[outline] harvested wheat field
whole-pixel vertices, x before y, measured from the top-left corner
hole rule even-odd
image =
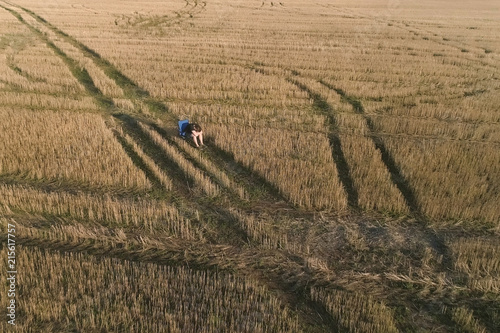
[[[239,332],[347,332],[351,333],[430,332],[500,332],[500,5],[492,1],[319,0],[315,1],[219,0],[87,0],[0,0],[0,234],[2,332]],[[178,135],[178,121],[185,119],[202,124],[205,146],[201,148]]]

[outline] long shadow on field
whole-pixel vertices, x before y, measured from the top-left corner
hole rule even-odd
[[[242,245],[250,239],[245,231],[241,229],[235,216],[221,206],[215,204],[208,198],[203,197],[188,189],[194,188],[194,183],[186,173],[173,161],[168,158],[147,136],[143,134],[135,119],[129,115],[122,113],[113,115],[124,125],[125,132],[131,135],[137,142],[141,142],[146,153],[169,174],[174,182],[175,192],[185,198],[184,202],[192,205],[199,206],[197,210],[204,213],[204,221],[211,225],[217,231],[213,233],[212,241],[220,241],[224,243]],[[26,12],[55,32],[66,39],[90,58],[132,99],[138,99],[150,109],[148,111],[159,112],[176,121],[173,115],[169,111],[166,105],[149,96],[149,93],[141,88],[98,54],[70,36],[65,34],[31,11],[21,8]],[[109,111],[113,110],[113,102],[96,87],[87,71],[79,68],[74,60],[66,55],[58,48],[44,35],[35,28],[25,22],[17,12],[11,10],[9,11],[47,42],[49,46],[62,58],[75,77],[98,102]],[[139,157],[135,154],[129,154],[133,161],[148,174],[152,175],[149,169],[145,167],[144,163],[139,162]],[[180,207],[182,213],[189,217],[189,209]],[[159,189],[157,177],[152,177],[155,188]],[[132,152],[121,142],[127,153]]]
[[[203,222],[211,225],[216,231],[217,235],[206,235],[215,243],[220,242],[235,245],[243,245],[249,238],[246,232],[240,228],[237,219],[228,211],[216,203],[217,198],[211,199],[190,189],[196,187],[193,180],[176,162],[171,159],[143,132],[138,123],[132,116],[125,114],[118,114],[114,117],[119,120],[123,127],[124,131],[130,135],[140,145],[143,150],[164,172],[168,174],[173,183],[173,195],[178,197],[177,204],[178,209],[184,214],[192,219],[196,219],[195,210],[201,213]],[[182,196],[183,200],[179,200]]]
[[[115,66],[105,59],[101,57],[98,53],[57,28],[35,13],[27,9],[20,7],[24,11],[62,37],[75,47],[79,49],[83,54],[93,60],[96,65],[123,90],[125,95],[132,99],[140,99],[143,104],[147,106],[150,112],[160,113],[164,116],[167,116],[172,123],[176,123],[178,119],[169,111],[167,106],[163,103],[150,96],[149,92],[143,89],[132,80],[119,71]],[[212,160],[220,169],[231,172],[232,177],[241,181],[249,193],[259,197],[262,196],[267,200],[271,199],[275,202],[284,202],[288,205],[288,200],[282,195],[277,187],[250,169],[238,162],[231,153],[214,146],[210,146],[207,151],[213,156]],[[92,80],[84,68],[82,73],[75,72],[74,74],[93,96],[99,101],[101,105],[108,107],[112,106],[112,100],[106,97],[97,89],[93,83],[89,84]],[[157,126],[153,127],[165,138],[169,139],[164,130]],[[75,71],[80,68],[77,66],[71,66]]]
[[[266,277],[267,284],[276,290],[286,293],[292,307],[300,307],[308,313],[307,317],[315,316],[314,327],[326,327],[333,330],[336,326],[334,320],[322,305],[311,301],[307,293],[309,289],[308,285],[314,277],[309,268],[305,269],[302,263],[296,263],[296,269],[290,270],[289,264],[296,261],[284,254],[284,259],[277,258],[281,252],[275,251],[264,252],[259,249],[253,249],[243,256],[222,250],[214,254],[201,249],[199,253],[189,253],[191,248],[180,247],[172,250],[169,255],[174,258],[188,255],[189,259],[198,264],[211,258],[214,267],[221,267],[241,269],[243,273],[248,272]],[[158,165],[163,170],[172,176],[174,187],[173,194],[160,193],[159,195],[169,195],[182,215],[189,217],[195,215],[195,211],[201,212],[203,223],[212,228],[213,232],[205,236],[214,244],[222,243],[221,248],[230,247],[240,251],[247,248],[248,235],[239,225],[235,217],[219,203],[189,190],[191,180],[178,165],[167,157],[157,145],[143,133],[135,118],[126,114],[116,114],[115,117],[123,128]],[[24,8],[17,6],[70,43],[88,57],[124,90],[126,96],[133,99],[139,99],[154,112],[162,112],[173,120],[177,120],[169,111],[166,105],[156,100],[97,53],[58,29],[36,14]],[[104,95],[95,85],[87,71],[79,69],[76,62],[59,49],[43,34],[24,20],[20,14],[13,10],[3,7],[39,36],[63,59],[74,75],[90,94],[108,111],[116,111],[110,98]],[[84,241],[77,244],[69,242],[63,247],[61,240],[51,241],[46,246],[50,248],[60,248],[65,251],[92,251],[95,247],[93,241]],[[210,148],[209,152],[223,160],[229,157],[231,165],[241,168],[232,155],[225,155],[224,151]],[[152,249],[148,259],[139,256],[137,260],[163,261],[158,257],[166,252],[159,249]],[[263,181],[265,191],[275,198],[282,198],[274,187]],[[130,146],[126,150],[139,166],[147,170],[136,154],[131,154]],[[108,250],[110,245],[97,251],[96,255],[109,255]],[[246,169],[246,174],[251,179],[260,179],[253,171]],[[29,244],[36,246],[45,246],[42,244]],[[190,262],[183,260],[182,264]],[[141,255],[146,254],[141,250]]]
[[[113,130],[114,135],[117,140],[121,145],[125,152],[131,159],[135,166],[144,172],[146,176],[152,183],[156,191],[163,192],[164,190],[161,181],[154,173],[146,164],[140,156],[135,152],[133,148],[120,134]]]
[[[269,203],[279,203],[291,209],[293,208],[282,195],[277,187],[235,159],[234,155],[214,145],[208,145],[205,150],[209,152],[207,156],[211,162],[215,164],[219,170],[223,170],[235,183],[242,185],[252,198],[250,199],[264,200]],[[165,129],[160,127],[156,124],[152,123],[151,126],[166,140],[177,147],[180,151],[181,148],[173,141],[169,139],[169,134]]]

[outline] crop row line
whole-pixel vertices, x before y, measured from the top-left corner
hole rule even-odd
[[[377,16],[366,14],[358,14],[348,9],[343,10],[350,15],[389,25],[389,26],[398,28],[408,33],[411,33],[417,36],[422,36],[423,39],[443,46],[452,47],[460,51],[464,54],[468,53],[470,48],[477,48],[461,41],[452,40],[448,37],[442,36],[432,31],[410,25],[409,21],[406,21],[391,19],[389,14]],[[482,68],[488,68],[489,71],[493,70],[498,73],[498,67],[493,64],[482,61],[476,57],[464,57],[474,62]],[[483,48],[483,53],[489,53],[488,49]]]

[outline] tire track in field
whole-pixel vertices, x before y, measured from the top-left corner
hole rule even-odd
[[[169,160],[153,142],[145,135],[141,131],[135,118],[126,114],[115,114],[116,118],[120,120],[123,130],[137,141],[138,141],[149,157],[155,161],[164,170],[169,170],[169,174],[174,174],[175,187],[170,195],[163,189],[160,181],[142,159],[118,133],[114,133],[118,141],[137,167],[144,171],[153,184],[155,192],[154,196],[164,199],[168,197],[181,197],[185,199],[180,201],[173,200],[174,205],[183,216],[191,220],[198,220],[197,212],[202,212],[202,220],[213,229],[206,235],[209,240],[215,243],[219,241],[236,246],[243,246],[249,239],[247,233],[239,227],[235,217],[228,211],[219,206],[212,204],[201,197],[186,189],[186,185],[181,179],[189,181],[181,167],[175,161]],[[43,40],[54,53],[62,59],[73,75],[84,87],[88,94],[96,99],[107,112],[115,112],[116,108],[113,103],[112,99],[107,97],[95,86],[89,73],[83,68],[79,66],[77,62],[66,54],[59,48],[45,35],[35,27],[26,22],[20,14],[14,10],[2,6],[18,19],[22,23],[28,27],[33,33]],[[141,97],[148,96],[147,92],[140,89],[127,78],[109,65],[109,69],[121,83],[128,82],[128,93]],[[154,107],[163,107],[160,103],[149,99],[148,104]],[[194,183],[190,182],[187,187],[191,187]],[[99,58],[104,64],[108,62]],[[40,22],[46,22],[42,18]]]
[[[348,205],[355,210],[359,212],[358,193],[351,175],[350,167],[344,154],[341,141],[338,132],[338,126],[334,114],[333,107],[323,98],[318,94],[313,91],[303,83],[297,81],[292,78],[287,78],[288,81],[296,86],[301,90],[307,92],[309,96],[313,99],[313,105],[315,109],[326,117],[327,123],[329,130],[328,137],[331,149],[332,156],[337,168],[338,175],[347,195]]]
[[[94,84],[92,79],[85,68],[79,66],[77,62],[66,54],[59,48],[44,34],[24,20],[20,14],[13,10],[0,6],[7,10],[30,29],[33,33],[43,40],[54,53],[62,59],[77,81],[81,83],[89,95],[95,98],[102,107],[108,112],[114,112],[116,109],[112,100],[103,94]],[[117,140],[122,146],[125,152],[131,159],[134,164],[145,173],[153,185],[153,196],[163,199],[167,198],[171,199],[180,194],[181,196],[188,197],[185,193],[180,193],[174,190],[172,193],[167,192],[163,187],[160,180],[153,171],[147,164],[132,148],[120,134],[111,128]],[[193,204],[186,206],[173,199],[173,204],[182,216],[190,220],[197,220],[196,213],[199,207]],[[225,239],[232,240],[238,240],[243,244],[247,238],[240,235],[231,234],[232,238],[226,235]],[[137,137],[137,133],[123,125],[124,131],[133,137]],[[217,219],[210,218],[209,220],[217,221]],[[169,170],[164,165],[163,170]],[[155,153],[162,155],[157,150]],[[223,229],[226,231],[233,229]],[[142,93],[139,90],[138,94]],[[155,145],[150,142],[151,145]]]
[[[426,243],[439,254],[443,256],[441,267],[443,271],[451,270],[453,259],[443,237],[434,230],[430,229],[425,226],[428,222],[427,217],[422,212],[412,187],[401,173],[396,162],[386,147],[382,139],[377,136],[373,122],[365,112],[361,101],[355,97],[346,95],[343,91],[332,86],[319,79],[320,84],[333,91],[346,101],[351,105],[355,113],[361,115],[365,120],[375,146],[381,153],[381,158],[389,173],[392,181],[401,193],[411,213],[420,222],[424,222],[424,226],[420,225],[418,229]],[[325,115],[330,127],[330,133],[329,138],[334,140],[334,145],[331,145],[333,151],[337,144],[341,153],[342,152],[340,139],[337,134],[338,130],[333,108],[329,105],[325,99],[304,84],[290,77],[286,77],[287,80],[309,94],[313,100],[315,106],[321,113]],[[353,192],[346,190],[351,196],[349,202],[356,200],[354,208],[360,209],[357,203],[357,197],[353,196],[353,193],[357,194],[354,185],[353,181],[349,174],[343,173],[345,169],[350,170],[347,161],[343,155],[334,158],[339,172],[339,177],[344,177],[342,181],[344,186],[352,186]],[[270,75],[265,70],[253,67],[254,70],[265,75]],[[299,72],[291,69],[287,69],[293,76],[300,76]],[[339,169],[339,162],[341,166]]]
[[[89,95],[94,97],[100,106],[107,108],[112,106],[113,104],[112,100],[103,95],[95,85],[90,75],[85,68],[80,67],[76,61],[70,57],[53,43],[51,40],[35,27],[30,24],[16,11],[10,8],[0,5],[0,7],[6,10],[19,20],[23,24],[34,34],[44,42],[55,54],[61,58],[77,81],[85,88]]]
[[[361,115],[365,121],[367,127],[369,131],[369,136],[372,140],[375,146],[381,153],[382,161],[389,172],[391,179],[403,196],[410,211],[410,212],[421,219],[425,219],[424,215],[422,212],[414,191],[408,180],[403,175],[396,161],[386,146],[381,138],[377,136],[374,124],[370,117],[366,114],[363,106],[360,100],[352,96],[347,95],[342,89],[336,88],[329,84],[321,80],[320,83],[329,89],[334,91],[342,97],[347,102],[351,105],[355,113]]]
[[[291,69],[286,69],[291,75],[283,77],[285,80],[294,85],[302,91],[306,92],[313,101],[313,106],[315,110],[326,118],[328,129],[328,138],[332,156],[334,162],[336,167],[339,179],[347,195],[348,206],[355,211],[359,211],[360,209],[358,201],[358,193],[351,175],[350,167],[344,154],[341,141],[338,132],[338,127],[337,122],[334,116],[334,108],[322,97],[305,84],[293,78],[293,76],[298,76],[300,75],[298,71]],[[281,75],[269,73],[265,70],[254,65],[249,68],[262,75],[273,75],[281,77]],[[269,66],[261,62],[258,65],[267,67]]]
[[[185,4],[181,9],[173,10],[167,15],[157,15],[153,12],[149,11],[145,14],[138,12],[128,15],[122,14],[121,17],[115,19],[115,25],[136,27],[139,28],[148,28],[160,26],[169,26],[182,23],[189,19],[191,19],[205,11],[207,5],[206,1],[192,0],[184,0]],[[84,5],[83,8],[87,8]]]
[[[441,267],[442,271],[451,271],[453,266],[453,257],[442,235],[435,230],[426,226],[430,222],[427,216],[423,212],[415,193],[410,183],[402,174],[396,162],[384,144],[383,137],[384,133],[378,133],[375,129],[372,119],[365,112],[361,101],[353,96],[348,96],[340,89],[334,87],[321,80],[319,82],[328,88],[336,92],[353,107],[354,111],[364,117],[367,126],[370,131],[372,140],[377,148],[381,151],[383,161],[390,173],[394,184],[398,187],[413,214],[419,222],[424,222],[424,225],[419,226],[418,231],[422,237],[434,251],[442,256]],[[464,49],[470,48],[479,49],[479,47],[472,46],[460,41],[455,40],[451,40],[432,31],[417,27],[412,27],[408,22],[392,19],[387,15],[379,17],[373,15],[361,14],[352,10],[344,8],[341,10],[337,8],[341,12],[347,13],[357,18],[370,20],[374,22],[399,29],[411,34],[421,37],[429,42],[448,47],[454,48],[462,54]],[[498,76],[500,67],[477,58],[469,57],[463,57],[468,60],[475,63],[476,68],[492,71]],[[470,92],[474,95],[490,91],[489,89]],[[491,76],[491,80],[498,80],[498,77]],[[430,38],[423,34],[427,34],[438,38]],[[478,56],[482,55],[475,52],[470,52]],[[469,93],[465,92],[464,97]],[[499,88],[492,88],[496,90]]]
[[[189,190],[185,190],[186,184],[178,179],[188,180],[190,177],[173,161],[166,158],[157,158],[164,154],[147,135],[143,133],[138,127],[136,118],[145,118],[137,113],[134,117],[126,113],[119,113],[111,98],[109,98],[96,88],[89,74],[78,66],[76,62],[54,45],[47,36],[23,20],[20,14],[12,10],[20,20],[39,35],[54,49],[57,54],[65,59],[65,63],[72,69],[79,69],[85,74],[84,78],[79,72],[74,75],[84,86],[91,96],[102,101],[101,105],[107,112],[115,115],[117,119],[121,119],[124,130],[133,137],[136,143],[140,142],[139,146],[149,147],[146,151],[148,156],[168,174],[174,174],[173,178],[176,182],[175,192],[187,202],[193,201],[196,208],[190,210],[204,212],[208,221],[211,221],[213,228],[220,230],[212,235],[212,241],[216,241],[217,235],[223,236],[224,241],[244,243],[252,239],[241,226],[246,224],[235,215],[220,205],[212,205],[203,197]],[[31,11],[21,8],[32,17],[82,52],[87,57],[93,60],[96,65],[124,91],[125,96],[146,106],[151,110],[166,114],[173,118],[166,106],[162,103],[149,96],[149,93],[138,86],[97,53],[61,31]],[[165,191],[162,191],[160,181],[138,156],[132,152],[130,145],[118,136],[119,141],[136,165],[148,175],[160,197],[165,197]],[[274,204],[273,208],[294,212],[294,207],[283,203],[283,197],[277,197],[273,191],[267,187],[266,196],[262,200],[269,204],[269,198],[278,203]],[[241,207],[241,202],[236,202],[231,195],[223,194],[224,199]],[[261,210],[264,205],[258,204],[244,210],[255,214],[254,208]],[[185,215],[192,217],[189,213],[190,209],[181,207],[179,202],[177,208]],[[188,182],[186,187],[191,188],[193,184]],[[219,165],[219,170],[224,173],[224,168]],[[178,153],[183,153],[176,144]],[[207,174],[205,170],[198,168],[203,173]],[[250,176],[254,176],[254,172],[250,172]],[[256,185],[252,185],[251,192]],[[262,191],[261,187],[255,191]]]
[[[225,267],[229,270],[236,269],[240,274],[259,275],[265,280],[270,289],[284,294],[291,306],[304,302],[306,305],[297,305],[301,311],[306,311],[315,315],[318,322],[323,323],[326,327],[325,332],[337,327],[335,321],[327,312],[322,305],[311,302],[306,295],[309,288],[308,284],[317,282],[316,278],[309,267],[303,268],[302,258],[296,257],[289,254],[283,254],[283,251],[274,251],[262,253],[259,249],[246,250],[239,247],[230,247],[224,250],[225,245],[220,248],[199,246],[199,250],[187,254],[183,251],[187,248],[184,244],[174,249],[168,254],[176,258],[173,260],[162,256],[166,250],[160,249],[153,249],[134,252],[134,250],[120,252],[118,249],[118,255],[128,259],[135,256],[136,260],[183,265],[187,264],[202,268],[207,257],[212,258],[206,265],[212,268]],[[45,243],[41,245],[53,249],[60,249],[66,251],[84,251],[91,252],[96,249],[92,242],[72,243],[66,243],[59,241]],[[145,141],[145,137],[135,123],[138,119],[127,114],[115,116],[122,121],[130,121],[128,133],[136,135],[137,141]],[[134,91],[147,100],[149,95],[136,86],[131,86],[130,91]],[[165,106],[151,98],[147,103],[161,111]],[[96,255],[107,255],[109,248],[97,248]],[[125,248],[133,249],[133,245],[121,244]],[[91,77],[87,74],[90,79],[88,86],[92,90]],[[33,246],[40,245],[36,239]],[[109,109],[113,108],[113,104],[109,104]],[[322,100],[318,100],[318,105],[321,105]],[[103,94],[96,90],[95,94]],[[153,152],[148,155],[157,155]],[[182,195],[188,197],[189,193]],[[180,176],[173,179],[179,180]],[[275,259],[280,256],[284,258]],[[140,143],[150,145],[150,143]]]
[[[63,58],[65,63],[90,95],[95,97],[108,114],[113,113],[118,120],[122,123],[124,131],[130,135],[146,150],[147,154],[165,170],[174,168],[174,179],[177,183],[174,195],[178,195],[185,200],[175,206],[184,217],[190,208],[200,209],[205,215],[204,217],[218,229],[222,227],[223,231],[217,231],[212,241],[219,241],[228,242],[230,247],[239,248],[246,248],[245,244],[249,239],[248,234],[237,225],[235,216],[212,202],[204,201],[204,198],[187,191],[181,175],[185,176],[182,169],[163,155],[160,150],[138,127],[136,117],[143,118],[139,115],[133,116],[129,114],[119,113],[111,98],[104,95],[93,83],[92,78],[86,70],[79,67],[76,61],[67,55],[39,30],[24,20],[16,10],[8,9],[10,13],[16,17],[47,44],[57,55]],[[309,272],[309,267],[294,272],[287,269],[286,263],[298,261],[304,266],[305,260],[300,256],[286,252],[286,260],[281,261],[275,261],[275,256],[284,251],[274,249],[262,255],[260,247],[251,247],[253,251],[242,265],[248,265],[251,274],[268,276],[278,271],[286,278],[285,285],[276,282],[275,278],[267,280],[270,289],[285,294],[288,299],[292,298],[306,304],[302,306],[304,312],[316,314],[321,313],[320,320],[315,324],[330,326],[333,319],[324,319],[329,317],[328,313],[323,306],[312,301],[307,292],[310,279],[304,279],[304,269]],[[107,76],[115,81],[117,85],[123,89],[126,96],[133,101],[137,100],[147,106],[152,110],[169,114],[168,110],[164,104],[150,97],[148,92],[138,86],[97,53],[56,28],[45,20],[29,10],[21,8],[38,22],[47,27],[82,52],[85,56],[90,58]],[[228,258],[227,254],[222,253],[217,264],[223,265],[227,260],[234,261],[236,258]],[[267,268],[261,264],[265,257],[271,261]],[[91,247],[86,244],[80,251],[87,251]],[[159,189],[158,181],[154,181],[156,189]],[[142,164],[143,171],[148,169]],[[294,307],[296,302],[289,302]],[[59,240],[54,244],[62,244]],[[139,157],[135,156],[136,162]]]
[[[203,219],[207,221],[214,230],[209,236],[214,242],[221,236],[223,241],[233,244],[245,244],[249,238],[246,232],[240,228],[234,216],[219,205],[212,205],[202,196],[186,189],[186,179],[188,188],[193,187],[194,183],[189,181],[189,177],[175,161],[168,159],[152,140],[142,133],[134,117],[123,113],[114,115],[121,120],[122,129],[131,136],[145,151],[148,156],[168,174],[173,175],[174,184],[173,195],[182,197],[185,203],[177,202],[176,207],[186,217],[193,219],[195,212],[203,212]],[[85,88],[89,95],[94,97],[105,110],[114,114],[117,110],[112,99],[104,95],[95,85],[91,77],[85,69],[80,67],[77,62],[66,54],[59,48],[46,36],[23,19],[21,15],[12,9],[7,9],[40,38],[62,59],[73,75]],[[165,198],[171,196],[163,189],[160,181],[146,164],[131,148],[124,140],[117,136],[118,140],[135,165],[144,171],[153,184],[158,196]],[[127,89],[129,94],[139,97],[149,96],[149,94],[138,87],[130,80],[123,75],[110,64],[99,57],[101,64],[109,64],[109,71],[115,74],[112,78],[117,77],[118,85]],[[146,105],[157,108],[165,108],[162,104],[146,97]],[[125,82],[129,84],[123,86]]]
[[[39,22],[43,24],[57,35],[61,37],[82,52],[84,56],[90,58],[103,73],[115,82],[117,86],[123,89],[125,97],[132,101],[134,105],[140,104],[145,105],[148,109],[154,113],[159,113],[169,116],[171,122],[176,124],[177,120],[163,103],[150,96],[149,92],[143,89],[122,73],[112,64],[101,56],[96,52],[60,30],[33,12],[27,9],[17,6],[30,15]],[[217,147],[208,147],[207,152],[214,162],[223,159],[230,159],[231,168],[227,169],[228,163],[217,163],[219,169],[227,173],[232,170],[239,170],[243,175],[232,172],[232,178],[249,179],[242,182],[249,193],[260,193],[264,192],[263,199],[267,202],[271,201],[277,203],[281,203],[286,202],[287,208],[291,209],[295,208],[289,204],[287,199],[284,198],[273,184],[261,177],[253,171],[243,166],[235,160],[233,156],[222,150]],[[109,109],[113,109],[112,99],[107,99],[105,104]],[[100,92],[98,96],[103,96]]]
[[[148,92],[138,87],[135,83],[120,72],[111,64],[95,52],[54,27],[34,13],[26,11],[39,22],[44,25],[82,52],[85,56],[93,60],[96,65],[124,91],[125,96],[146,106],[151,110],[170,115],[169,111],[164,104],[149,96]],[[201,211],[208,215],[207,219],[211,221],[213,229],[218,229],[218,232],[212,232],[212,242],[216,239],[218,234],[227,242],[238,240],[243,243],[253,240],[244,229],[250,226],[238,216],[219,205],[209,205],[205,199],[198,194],[193,197],[193,191],[180,191],[180,197],[183,197],[185,202],[194,201],[201,205]],[[144,162],[139,160],[137,154],[131,154],[131,148],[122,140],[118,140],[138,167],[144,171],[151,179],[156,190],[162,194],[160,182],[153,174],[149,168],[145,167]],[[106,99],[106,103],[102,103],[108,113],[117,113],[117,109],[110,98],[105,98],[105,95],[96,88],[87,72],[87,78],[83,81],[88,82],[85,86],[91,95]],[[267,187],[266,196],[261,202],[277,202],[272,207],[287,211],[295,212],[294,208],[285,203],[282,197],[278,197]],[[259,203],[249,208],[234,200],[233,196],[224,194],[224,199],[244,208],[247,213],[242,212],[251,219],[255,212],[255,206],[260,211],[266,206]],[[136,143],[140,141],[146,142],[148,146],[153,147],[154,143],[146,136],[142,135],[138,129],[129,126],[124,129],[135,138]],[[120,117],[128,116],[128,121],[121,124],[132,124],[138,120],[134,118],[146,118],[141,115],[130,116],[125,113],[119,113]],[[174,163],[171,159],[168,163],[160,162],[161,168],[171,174]],[[149,156],[159,164],[157,156],[163,155],[161,150],[157,149],[149,152]],[[177,171],[173,178],[180,177],[184,179],[189,179],[189,175]],[[177,182],[176,190],[185,189],[186,183]],[[71,60],[68,56],[64,55],[68,60],[66,63],[76,68],[76,62]],[[190,210],[177,206],[182,213],[188,216]],[[249,189],[254,192],[255,184]],[[197,207],[194,211],[200,211],[200,207]],[[224,172],[224,168],[219,167],[220,171]],[[201,169],[201,172],[206,174],[206,170]],[[194,183],[187,183],[190,188]],[[259,187],[255,192],[262,191]],[[176,118],[171,120],[176,123]],[[164,197],[165,193],[159,196]],[[62,51],[57,53],[61,55]]]
[[[263,254],[261,248],[251,247],[253,251],[246,260],[239,264],[248,265],[251,274],[267,276],[273,275],[277,272],[284,276],[281,280],[276,278],[267,279],[267,283],[271,289],[285,294],[288,299],[295,300],[288,303],[294,306],[297,300],[305,304],[301,306],[304,312],[315,314],[320,313],[318,322],[331,328],[336,326],[335,322],[330,316],[323,305],[312,301],[308,295],[309,284],[316,279],[310,276],[310,268],[302,256],[286,252],[286,258],[281,261],[276,261],[275,257],[283,255],[284,251],[278,250],[271,250]],[[124,131],[133,137],[146,150],[147,154],[165,170],[170,169],[173,165],[180,174],[172,178],[180,185],[173,187],[177,189],[175,193],[184,199],[176,206],[181,214],[185,215],[193,207],[202,211],[207,219],[218,229],[223,229],[212,237],[212,241],[229,241],[230,246],[238,248],[244,248],[248,239],[246,232],[236,225],[234,216],[217,205],[189,192],[181,181],[183,172],[180,168],[163,156],[158,147],[142,133],[137,124],[138,115],[120,114],[115,114],[116,118],[122,123]],[[27,12],[33,17],[84,53],[84,55],[90,58],[111,78],[124,90],[126,96],[133,100],[138,100],[153,110],[168,113],[166,106],[149,96],[148,92],[142,89],[125,76],[106,60],[101,58],[96,52],[79,43],[71,37],[61,32],[41,18]],[[84,84],[90,95],[102,100],[102,106],[109,113],[113,113],[117,110],[112,101],[96,88],[89,74],[85,72],[84,80],[79,74],[77,79]],[[77,62],[65,54],[45,36],[45,42],[51,45],[58,55],[67,59],[66,65],[77,68]],[[220,263],[224,264],[227,260],[239,262],[241,258],[227,257],[232,254],[221,253]],[[305,267],[298,270],[288,270],[287,262],[298,262]],[[19,13],[13,11],[20,20],[38,34],[42,35],[40,31],[23,20]],[[261,263],[267,260],[271,261],[263,267]],[[87,243],[82,250],[89,250]]]
[[[352,106],[355,113],[361,115],[364,119],[369,132],[369,136],[372,140],[376,148],[380,151],[382,161],[389,172],[392,181],[402,195],[412,215],[425,224],[429,222],[428,218],[422,210],[410,181],[404,176],[397,162],[385,145],[383,140],[378,134],[371,118],[366,114],[361,101],[356,97],[348,95],[341,89],[334,87],[330,84],[320,80],[319,82],[327,88],[336,92],[346,101]],[[451,269],[453,261],[450,251],[443,237],[434,230],[428,228],[424,225],[420,231],[427,243],[438,253],[443,256],[441,267],[443,271]]]
[[[493,71],[499,73],[499,67],[494,64],[483,61],[479,57],[483,55],[494,52],[486,48],[472,45],[471,45],[459,40],[449,38],[430,30],[415,26],[418,22],[413,21],[413,26],[407,21],[398,20],[394,18],[396,14],[392,12],[397,9],[397,3],[395,7],[388,7],[386,12],[377,16],[375,15],[362,14],[346,8],[341,9],[336,7],[337,11],[345,13],[357,18],[369,20],[387,26],[393,27],[422,38],[424,40],[440,45],[453,48],[461,52],[457,54],[467,55],[469,52],[477,57],[466,57],[462,58],[475,63],[482,69],[488,68],[489,71]],[[480,52],[470,52],[470,49],[484,50]]]

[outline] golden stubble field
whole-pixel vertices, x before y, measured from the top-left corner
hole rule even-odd
[[[14,300],[16,331],[77,332],[497,332],[500,328],[500,108],[500,10],[492,1],[334,1],[172,0],[130,1],[14,0],[0,2],[0,212],[3,263],[16,265],[16,283],[0,288],[2,309]],[[177,120],[188,118],[203,125],[207,147],[201,151],[177,136]],[[1,331],[13,329],[5,315]],[[3,270],[0,277],[5,281],[10,274]]]

